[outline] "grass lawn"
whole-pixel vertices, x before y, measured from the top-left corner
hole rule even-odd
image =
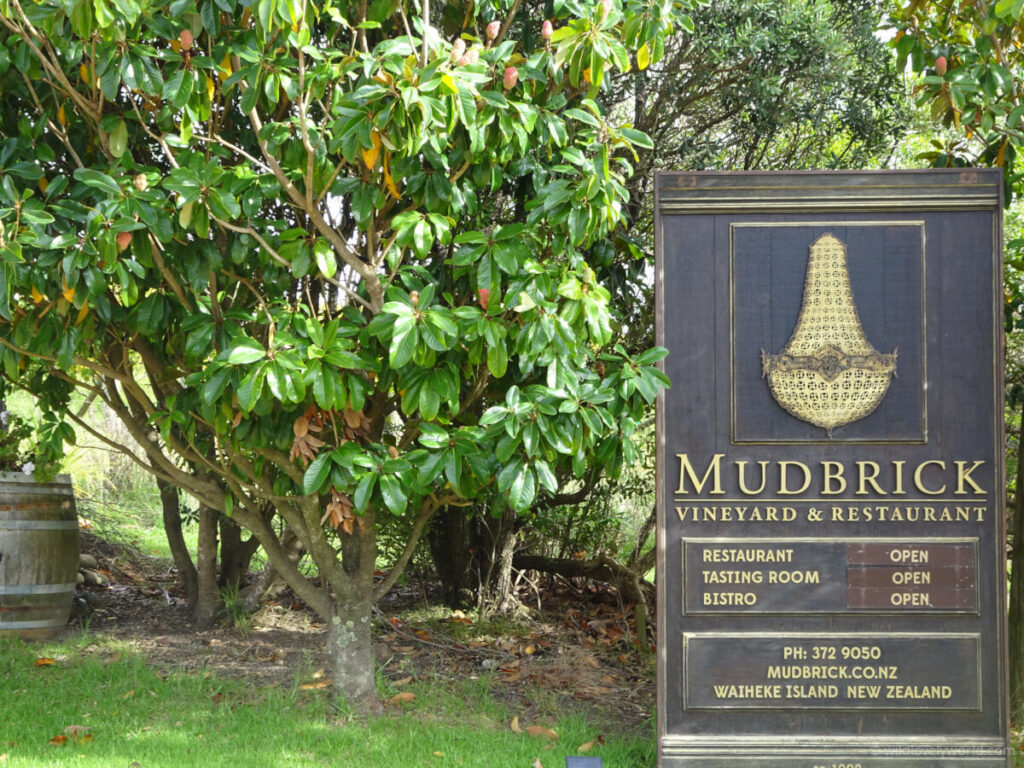
[[[361,723],[333,709],[324,689],[300,689],[298,681],[289,688],[254,688],[243,681],[218,679],[205,670],[191,673],[151,668],[142,658],[110,641],[85,634],[62,642],[27,645],[15,640],[0,639],[0,763],[6,768],[29,766],[73,766],[77,768],[263,767],[328,766],[335,768],[404,768],[408,766],[471,766],[475,768],[536,768],[562,768],[565,756],[593,741],[587,754],[602,756],[607,767],[638,768],[655,765],[655,736],[652,728],[649,737],[608,736],[601,745],[597,729],[578,718],[518,724],[523,732],[513,732],[510,711],[493,694],[491,681],[485,676],[472,680],[453,678],[449,684],[414,682],[401,689],[415,695],[411,703],[388,705],[386,715]],[[557,739],[525,733],[530,724],[555,730]],[[76,734],[69,726],[85,726],[90,730]],[[35,666],[41,657],[54,663]]]

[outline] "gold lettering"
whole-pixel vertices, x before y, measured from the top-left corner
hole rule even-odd
[[[801,462],[784,460],[778,462],[779,470],[779,495],[793,495],[803,493],[809,487],[811,480],[811,472],[808,466]],[[802,472],[804,477],[803,484],[797,489],[790,489],[788,486],[788,467],[793,466],[799,467]]]
[[[823,461],[821,464],[823,472],[823,486],[822,495],[842,494],[846,489],[847,483],[844,477],[844,469],[842,463],[835,461]],[[838,487],[833,489],[833,481],[839,483]]]
[[[895,472],[895,486],[893,491],[893,495],[905,495],[905,491],[903,487],[903,466],[907,463],[903,460],[894,460],[893,464]]]
[[[857,461],[858,473],[859,477],[857,495],[867,495],[866,485],[870,484],[875,492],[880,495],[885,493],[877,483],[877,478],[880,471],[880,467],[876,462],[870,461]],[[869,468],[874,471],[867,473]]]
[[[944,461],[935,460],[931,460],[920,463],[914,473],[914,482],[917,489],[922,493],[932,495],[938,495],[944,493],[946,489],[945,483],[937,489],[933,490],[928,489],[925,485],[922,477],[925,467],[932,465],[938,466],[941,470],[945,470],[946,465]]]
[[[760,485],[755,491],[747,488],[745,474],[745,468],[748,463],[747,461],[737,461],[739,487],[741,492],[747,495],[754,495],[762,493],[766,487],[767,475],[767,468],[769,461],[764,460],[757,462],[761,470],[761,478]]]
[[[694,488],[696,493],[700,494],[711,477],[713,486],[709,493],[716,494],[724,494],[721,483],[721,460],[726,454],[715,454],[702,478],[698,481],[696,473],[688,458],[688,454],[676,454],[680,461],[680,477],[679,486],[676,492],[679,496],[689,493],[686,489],[686,481],[688,477]]]
[[[955,461],[958,474],[956,495],[963,495],[967,493],[964,487],[965,482],[970,484],[974,489],[975,495],[984,495],[984,490],[971,479],[970,474],[981,465],[985,462],[979,460],[974,462],[969,469],[965,469],[966,461]]]

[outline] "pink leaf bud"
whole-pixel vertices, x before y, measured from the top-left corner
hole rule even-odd
[[[452,61],[458,61],[463,55],[465,53],[466,45],[465,41],[461,38],[457,38],[453,43],[452,47],[451,56]]]
[[[550,20],[544,20],[541,31],[541,35],[543,39],[548,40],[552,37],[553,31],[553,26]]]
[[[491,21],[486,28],[486,34],[488,41],[492,41],[497,38],[501,28],[501,21]]]
[[[506,91],[515,87],[518,79],[518,73],[515,67],[510,66],[505,69],[503,80],[503,85]]]

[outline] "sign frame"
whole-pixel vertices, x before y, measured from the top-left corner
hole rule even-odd
[[[1005,768],[1009,763],[1005,561],[1002,278],[1002,176],[999,168],[896,171],[662,172],[655,175],[655,303],[657,343],[671,352],[661,366],[674,383],[659,395],[657,420],[658,764],[664,768],[921,768]],[[779,704],[753,695],[777,693],[756,675],[779,666],[766,652],[806,653],[802,638],[832,638],[821,646],[846,653],[856,640],[882,636],[912,643],[906,651],[887,640],[869,647],[894,658],[895,694],[875,707],[824,686],[790,686],[822,695]],[[875,398],[844,422],[834,402],[827,410],[840,423],[826,429],[797,416],[779,396],[849,372],[875,389]],[[802,573],[828,582],[809,585],[795,608],[785,606],[786,590],[762,583],[783,572],[768,565],[686,567],[682,554],[704,540],[706,558],[741,558],[793,540]],[[813,270],[817,276],[847,272],[835,285],[813,288],[830,308],[844,295],[860,307],[849,316],[864,329],[838,332],[809,309]],[[946,684],[911,652],[918,635],[927,643],[961,642],[962,660]],[[688,707],[685,694],[695,686],[707,706],[717,676],[736,685],[736,705]],[[838,566],[814,550],[846,544],[875,557]],[[954,380],[951,356],[967,349],[978,374],[969,386]],[[932,600],[930,587],[878,587],[889,580],[928,578],[949,586],[947,597]],[[809,371],[795,388],[768,379],[773,365]],[[835,332],[846,341],[799,340],[795,326]],[[754,579],[763,582],[719,592],[707,579]],[[686,646],[694,638],[703,651],[696,671],[685,667]],[[693,605],[739,594],[751,604]],[[732,662],[706,650],[718,635]],[[970,650],[977,639],[977,677],[968,680]],[[819,404],[836,390],[823,385],[807,401]],[[954,408],[968,391],[979,396],[960,415]],[[759,510],[759,520],[737,518],[739,508]],[[968,416],[983,426],[964,438]],[[949,689],[948,700],[917,701],[916,696],[942,696]],[[851,665],[819,666],[835,675]],[[963,304],[954,300],[957,287],[967,287]],[[881,556],[909,558],[904,562],[882,562]],[[955,554],[964,562],[939,563]]]

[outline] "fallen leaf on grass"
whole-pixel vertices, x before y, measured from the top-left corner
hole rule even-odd
[[[301,684],[298,690],[305,690],[320,689],[328,687],[332,684],[329,678],[308,683]]]
[[[7,753],[3,753],[1,754],[0,755],[0,762],[2,762],[6,761],[8,756]]]
[[[135,694],[135,689],[132,689],[123,694],[122,699],[126,700],[133,697]]]
[[[532,725],[534,726],[529,726],[524,730],[531,736],[543,737],[548,739],[555,740],[558,738],[556,731],[542,726]]]
[[[522,730],[519,725],[519,721],[518,716],[514,716],[510,724],[510,728],[513,732],[518,733],[522,733]]]
[[[544,767],[539,757],[535,758],[534,762],[532,764],[531,768],[544,768]]]
[[[413,676],[408,676],[403,678],[393,681],[392,685],[399,687],[409,684],[413,681]]]
[[[73,725],[65,727],[64,732],[73,740],[82,738],[87,735],[88,735],[91,729],[89,726]]]
[[[48,740],[50,744],[56,746],[65,746],[68,740],[67,736],[63,734],[60,734]]]
[[[41,657],[36,660],[34,666],[36,667],[49,666],[55,664],[55,660],[51,658],[45,657]]]
[[[388,700],[389,704],[411,703],[415,698],[415,694],[407,691],[396,694]]]
[[[444,753],[440,751],[434,751],[432,754],[437,757],[443,757]]]
[[[582,753],[589,752],[595,745],[595,741],[591,740],[579,746],[576,751]]]
[[[114,655],[104,661],[103,663],[108,665],[113,664],[120,660],[122,654],[118,650]]]

